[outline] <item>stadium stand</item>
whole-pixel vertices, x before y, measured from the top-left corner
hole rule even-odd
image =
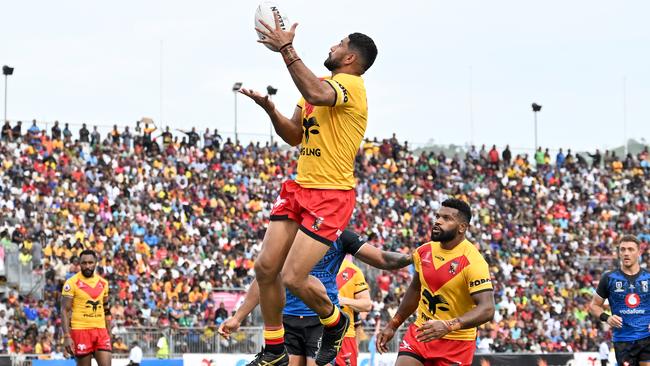
[[[100,253],[99,273],[111,282],[114,335],[132,327],[178,328],[216,326],[233,310],[236,297],[226,305],[215,293],[238,293],[250,283],[269,211],[283,179],[295,175],[297,152],[255,142],[243,147],[208,130],[199,141],[193,129],[185,139],[170,138],[146,124],[126,133],[116,128],[102,139],[98,132],[84,130],[75,139],[68,126],[47,131],[34,124],[26,131],[8,123],[2,129],[0,184],[0,272],[6,280],[0,303],[0,352],[50,354],[60,342],[59,294],[64,280],[79,270],[76,254],[88,247]],[[478,344],[479,351],[547,352],[596,350],[600,337],[609,337],[608,330],[588,315],[587,303],[604,263],[613,260],[612,243],[620,232],[642,233],[644,261],[647,257],[650,159],[647,149],[621,159],[612,153],[581,155],[561,151],[554,157],[540,149],[531,157],[483,147],[478,151],[473,147],[465,154],[446,155],[441,151],[414,151],[395,137],[364,142],[356,159],[358,203],[351,227],[367,235],[371,244],[407,253],[427,240],[438,203],[451,195],[468,200],[475,212],[471,235],[493,268],[497,309],[495,320],[481,329]],[[375,308],[364,320],[366,327],[393,315],[411,277],[408,268],[391,275],[369,270]],[[18,270],[22,276],[11,286]]]

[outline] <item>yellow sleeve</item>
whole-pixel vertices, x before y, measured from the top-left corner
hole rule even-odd
[[[468,289],[471,294],[487,290],[492,290],[493,288],[488,265],[484,258],[478,253],[474,255],[470,265],[466,269],[465,275],[467,280]]]
[[[362,272],[358,267],[357,270],[355,274],[353,279],[354,287],[354,292],[355,296],[358,293],[365,291],[369,289],[369,287],[364,276]]]
[[[417,273],[421,272],[421,259],[418,251],[419,247],[414,250],[413,250],[412,254],[413,264],[416,271]]]
[[[336,107],[346,105],[350,100],[350,93],[359,87],[359,80],[355,77],[351,75],[345,74],[337,74],[331,79],[324,80],[331,86],[334,91],[336,95],[335,100],[332,107]]]
[[[296,105],[302,109],[304,109],[305,102],[306,102],[304,98],[305,97],[301,97]]]
[[[71,279],[68,279],[64,284],[63,288],[62,289],[62,296],[71,297],[71,298],[74,297],[75,287],[71,282],[72,282]]]

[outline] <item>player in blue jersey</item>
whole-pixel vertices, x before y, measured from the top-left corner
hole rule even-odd
[[[615,352],[618,365],[623,366],[650,366],[650,272],[641,268],[639,263],[640,249],[640,242],[635,236],[627,235],[621,238],[618,243],[618,254],[621,268],[603,274],[590,306],[590,313],[613,328],[613,339]],[[608,299],[611,310],[611,315],[604,311],[604,301]]]
[[[411,255],[403,254],[381,250],[366,243],[364,239],[350,230],[345,230],[331,247],[320,262],[313,268],[310,274],[322,282],[332,303],[339,307],[338,290],[336,280],[337,273],[346,255],[350,254],[362,261],[377,268],[389,270],[402,268],[412,263]],[[290,291],[286,290],[286,302],[283,312],[283,324],[285,328],[285,345],[289,354],[289,366],[315,365],[315,357],[323,327],[319,320],[319,316]],[[255,280],[253,281],[243,303],[232,317],[223,322],[218,329],[219,334],[227,338],[232,332],[237,330],[242,322],[259,303],[259,288]]]

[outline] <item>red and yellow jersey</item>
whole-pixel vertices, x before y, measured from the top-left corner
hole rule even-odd
[[[429,242],[419,247],[413,254],[414,265],[421,283],[421,290],[418,308],[418,316],[415,322],[415,326],[420,326],[429,320],[448,320],[459,317],[472,309],[475,305],[471,295],[480,292],[493,289],[488,264],[472,243],[465,240],[451,250],[444,250],[439,242]],[[443,338],[454,340],[476,340],[476,328],[458,330],[450,333]]]
[[[353,189],[355,185],[354,172],[354,160],[364,135],[367,124],[367,104],[365,86],[362,77],[341,73],[332,77],[323,79],[334,89],[336,96],[333,106],[313,106],[301,98],[298,105],[302,110],[302,118],[303,134],[298,165],[298,172],[296,182],[302,187],[309,188],[347,190]]]
[[[109,287],[107,281],[101,277],[95,274],[92,278],[86,278],[79,272],[67,280],[63,286],[62,295],[68,297],[72,298],[72,310],[71,329],[101,329],[106,328],[104,310],[104,304],[108,299]]]
[[[368,286],[362,271],[354,264],[348,260],[344,260],[341,265],[336,279],[338,290],[339,288],[339,296],[354,299],[356,294],[368,290]],[[350,320],[350,325],[344,337],[355,337],[354,314],[354,310],[344,305],[341,310],[348,315]]]

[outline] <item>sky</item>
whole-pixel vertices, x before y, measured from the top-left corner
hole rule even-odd
[[[538,115],[538,140],[541,147],[587,149],[621,146],[625,138],[650,139],[650,30],[646,17],[650,12],[649,1],[553,0],[538,2],[523,0],[457,1],[315,1],[276,0],[292,22],[299,22],[294,43],[299,56],[316,75],[328,75],[323,63],[331,47],[352,32],[364,32],[374,39],[380,52],[373,67],[364,75],[369,105],[368,137],[388,138],[392,133],[416,146],[427,144],[508,144],[520,149],[533,147],[535,132],[531,102],[543,105]],[[56,2],[24,0],[4,3],[0,32],[0,64],[16,68],[8,80],[7,118],[123,126],[145,117],[173,128],[217,128],[226,136],[235,129],[233,82],[242,81],[245,87],[264,91],[269,84],[279,89],[274,99],[280,111],[290,115],[300,95],[279,55],[258,44],[253,25],[257,1],[192,1],[116,0],[108,2],[69,0]],[[237,98],[238,128],[242,139],[268,140],[270,123],[264,112],[242,94]]]

